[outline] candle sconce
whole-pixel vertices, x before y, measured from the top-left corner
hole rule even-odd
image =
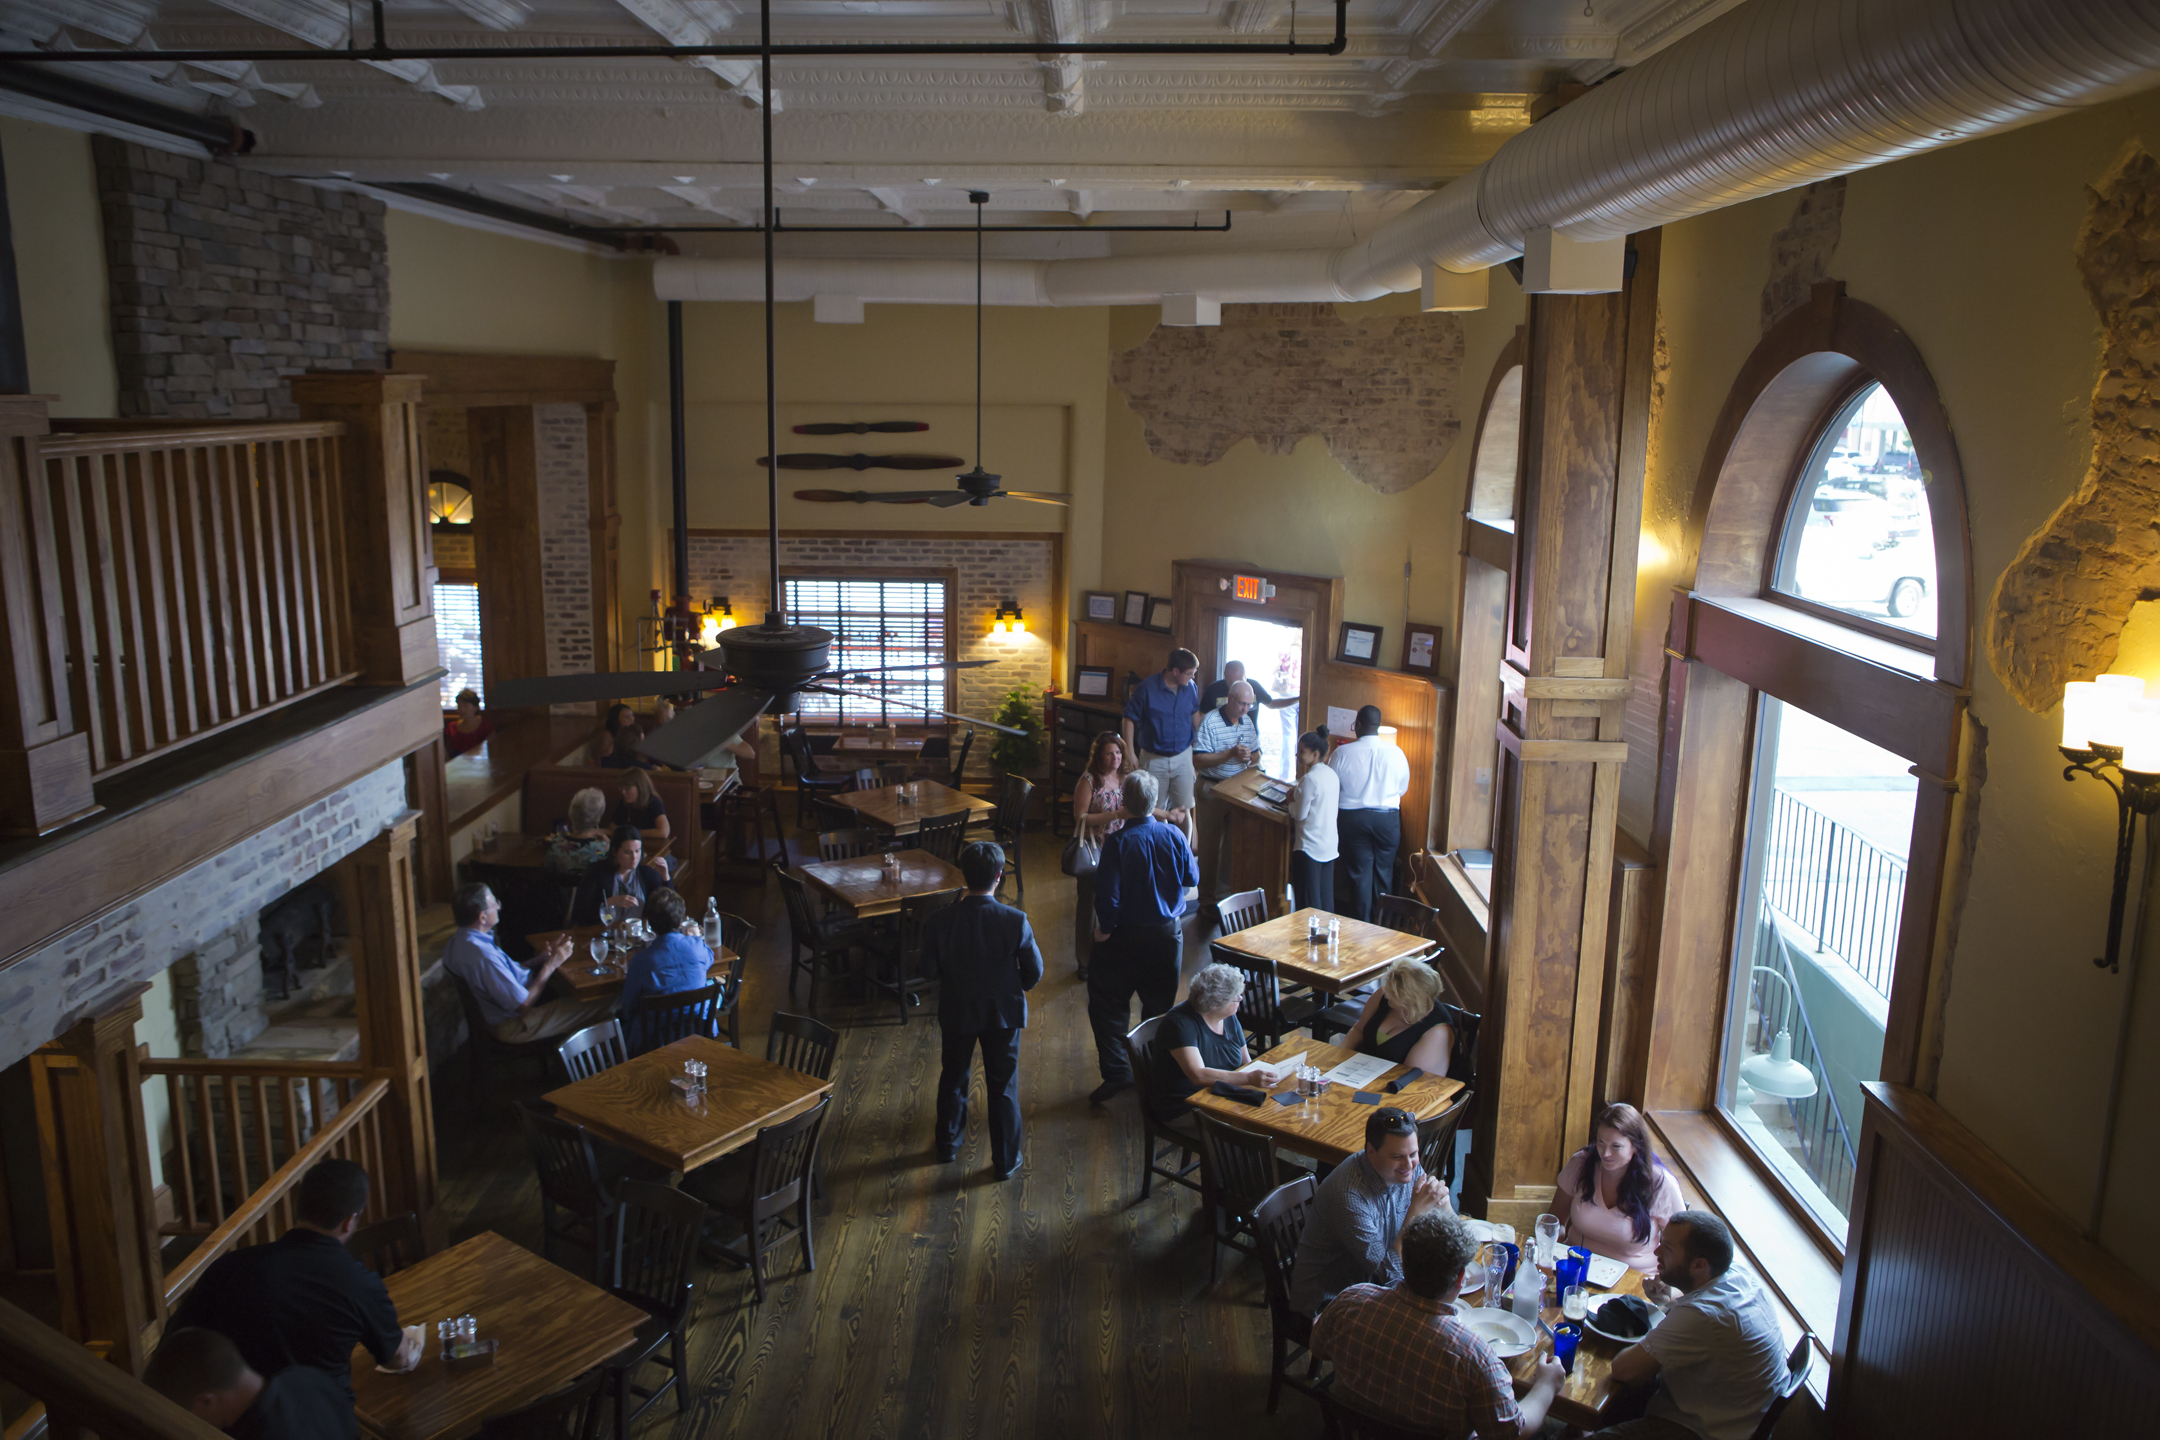
[[[2092,682],[2073,682],[2065,686],[2063,737],[2059,748],[2069,763],[2063,772],[2066,783],[2082,773],[2098,779],[2114,792],[2118,802],[2117,839],[2105,954],[2094,961],[2095,966],[2119,973],[2121,936],[2138,817],[2160,813],[2160,699],[2144,698],[2145,683],[2133,676],[2104,675]]]

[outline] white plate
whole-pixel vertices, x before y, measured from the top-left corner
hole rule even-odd
[[[1494,1228],[1489,1222],[1471,1217],[1460,1217],[1471,1238],[1481,1246],[1490,1241],[1494,1233]]]
[[[1478,1307],[1458,1312],[1456,1318],[1487,1343],[1497,1357],[1504,1360],[1527,1352],[1536,1345],[1536,1332],[1531,1322],[1508,1310],[1490,1307]]]
[[[1622,1336],[1601,1328],[1597,1323],[1597,1319],[1605,1305],[1621,1298],[1615,1294],[1598,1297],[1593,1297],[1586,1314],[1585,1325],[1590,1332],[1604,1339],[1623,1345],[1632,1345],[1644,1337],[1641,1336]],[[1649,1324],[1653,1331],[1661,1321],[1663,1314],[1652,1305]]]
[[[1465,1296],[1482,1292],[1487,1283],[1483,1266],[1474,1263],[1466,1268],[1464,1281],[1458,1293]]]

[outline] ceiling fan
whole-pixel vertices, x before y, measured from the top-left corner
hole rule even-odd
[[[680,668],[673,671],[640,671],[498,680],[488,690],[490,708],[675,696],[690,702],[643,740],[643,753],[678,768],[695,766],[766,711],[785,714],[798,694],[845,696],[914,710],[1009,734],[1026,733],[1003,724],[844,687],[903,671],[976,669],[993,661],[951,661],[876,667],[835,666],[831,663],[832,631],[787,622],[780,578],[777,467],[768,467],[768,540],[771,584],[770,605],[762,622],[721,631],[716,649],[702,649],[684,638],[675,643]],[[773,248],[770,107],[764,111],[767,368],[767,455],[778,453],[774,344]],[[999,477],[980,472],[980,236],[978,232],[978,465],[961,483],[979,479],[994,491]],[[686,559],[678,546],[677,610],[688,616]],[[977,193],[978,231],[985,194]],[[678,529],[685,502],[678,489]],[[963,492],[946,504],[971,498]]]
[[[1068,494],[1003,489],[1001,476],[985,471],[980,464],[982,445],[983,208],[990,197],[987,191],[969,191],[969,200],[976,208],[977,253],[976,258],[977,295],[976,462],[973,469],[956,477],[957,490],[875,491],[851,491],[812,489],[794,491],[795,499],[820,503],[856,503],[925,504],[946,508],[964,504],[983,507],[995,498],[1011,498],[1058,505],[1069,504]]]

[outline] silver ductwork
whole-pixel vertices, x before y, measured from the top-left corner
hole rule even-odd
[[[1217,256],[1144,256],[988,264],[983,295],[988,304],[1080,306],[1152,303],[1168,295],[1200,295],[1223,302],[1358,301],[1417,288],[1423,263],[1466,273],[1521,255],[1526,233],[1547,226],[1579,241],[1608,240],[2119,98],[2160,83],[2160,0],[1749,0],[1505,143],[1490,159],[1346,249],[1230,252]],[[798,300],[825,293],[887,303],[974,303],[974,265],[951,260],[780,260],[779,298]],[[660,299],[754,301],[764,296],[761,261],[664,259],[654,266]]]

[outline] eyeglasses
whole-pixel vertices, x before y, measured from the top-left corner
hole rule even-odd
[[[1414,1135],[1417,1129],[1415,1119],[1408,1111],[1395,1107],[1384,1107],[1376,1112],[1371,1122],[1373,1127],[1386,1134],[1395,1136]]]

